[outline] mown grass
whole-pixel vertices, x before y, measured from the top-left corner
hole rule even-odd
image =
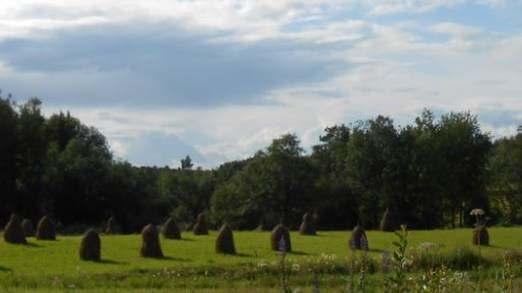
[[[102,236],[102,261],[98,263],[81,261],[77,255],[81,236],[62,236],[56,241],[40,241],[30,238],[29,245],[21,246],[0,242],[0,287],[4,290],[33,290],[37,288],[49,289],[58,288],[64,289],[93,288],[102,291],[106,289],[128,288],[197,288],[201,289],[226,288],[240,291],[244,288],[272,288],[278,286],[278,255],[270,250],[269,232],[234,232],[238,256],[217,255],[214,251],[215,232],[211,232],[209,236],[195,236],[190,233],[183,233],[183,240],[162,240],[162,246],[166,259],[145,259],[138,256],[142,238],[138,235]],[[292,276],[292,283],[305,287],[310,286],[313,273],[316,273],[313,263],[327,255],[326,261],[320,264],[326,268],[322,277],[323,282],[327,287],[336,288],[346,282],[346,272],[349,271],[347,259],[352,255],[347,244],[349,232],[320,232],[318,236],[302,236],[292,232],[292,244],[294,252],[287,257],[290,265],[295,264],[295,271]],[[462,252],[466,261],[473,260],[479,253],[477,247],[471,247],[471,229],[411,231],[408,238],[410,248],[415,248],[425,242],[441,244],[435,256],[421,260],[426,262],[455,263],[455,269],[468,269],[453,252],[457,249]],[[478,262],[488,266],[501,266],[504,251],[522,248],[522,228],[490,228],[491,246],[481,248]],[[369,231],[368,237],[371,250],[369,256],[377,267],[382,254],[393,250],[392,242],[396,239],[393,233]],[[464,255],[471,251],[471,256]],[[371,278],[378,278],[380,273]]]

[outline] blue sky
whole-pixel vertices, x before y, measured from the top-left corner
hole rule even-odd
[[[213,1],[43,0],[37,1],[21,0],[4,3],[0,9],[0,88],[22,101],[31,96],[38,96],[44,101],[46,113],[68,110],[87,124],[97,127],[106,135],[116,156],[139,165],[176,165],[188,153],[199,166],[214,167],[225,161],[248,157],[279,135],[289,132],[297,133],[306,149],[316,143],[323,128],[338,123],[347,123],[381,114],[392,116],[398,124],[407,124],[425,107],[437,112],[469,110],[478,115],[483,127],[497,137],[513,134],[522,120],[522,0],[343,0]]]

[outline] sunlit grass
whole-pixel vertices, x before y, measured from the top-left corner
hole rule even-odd
[[[234,232],[238,256],[219,255],[214,252],[215,231],[206,236],[195,236],[190,233],[183,233],[183,240],[170,240],[160,239],[166,259],[145,259],[138,256],[142,238],[138,235],[102,236],[102,263],[80,261],[77,255],[81,236],[60,236],[57,241],[39,241],[29,237],[29,245],[13,245],[0,241],[0,287],[4,281],[10,286],[18,287],[47,285],[52,287],[52,278],[61,278],[72,280],[100,276],[110,276],[116,278],[127,275],[146,275],[152,272],[171,269],[182,271],[191,269],[195,272],[204,272],[206,267],[241,271],[243,267],[265,262],[274,263],[278,257],[270,248],[270,232]],[[292,245],[294,252],[287,257],[290,261],[298,263],[323,254],[334,255],[340,260],[347,258],[351,253],[348,247],[349,231],[334,231],[332,232],[319,232],[319,236],[303,236],[292,232]],[[461,247],[477,248],[471,246],[471,229],[458,229],[454,230],[410,231],[409,246],[413,248],[424,242],[441,244],[441,252],[449,252]],[[503,251],[522,248],[522,228],[490,228],[491,247],[481,247],[480,254],[493,262],[500,263]],[[369,230],[368,235],[370,250],[369,256],[378,259],[384,251],[393,250],[392,242],[395,238],[394,234]],[[141,276],[133,281],[126,280],[130,287],[141,287],[147,284],[137,284],[144,280]],[[205,281],[199,275],[197,280],[203,280],[199,285],[205,287]],[[109,286],[118,285],[113,283]],[[219,279],[215,274],[213,277]]]

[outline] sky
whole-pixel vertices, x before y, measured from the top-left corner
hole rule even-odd
[[[511,136],[522,122],[522,0],[311,0],[305,1],[283,0],[272,1],[108,0],[0,0],[0,88],[21,102],[34,95],[43,101],[46,115],[61,111],[69,111],[85,123],[98,128],[105,134],[115,157],[137,165],[176,166],[185,155],[190,155],[197,166],[212,168],[224,162],[249,157],[282,134],[295,133],[307,151],[317,142],[325,127],[374,117],[379,114],[391,116],[399,126],[409,124],[426,107],[439,114],[451,111],[470,111],[478,116],[482,127],[494,137]]]

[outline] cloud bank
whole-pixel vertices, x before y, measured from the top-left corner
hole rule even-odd
[[[0,88],[15,94],[16,100],[39,95],[44,101],[48,112],[67,110],[105,133],[116,156],[140,165],[174,165],[188,153],[199,166],[214,167],[225,161],[247,157],[265,146],[275,137],[287,132],[297,133],[306,147],[313,146],[324,127],[372,117],[378,114],[391,115],[400,124],[406,124],[425,107],[439,111],[470,110],[478,115],[483,126],[495,136],[511,135],[522,122],[522,19],[522,3],[518,1],[471,0],[337,1],[122,1],[25,1],[11,1],[0,9]]]

